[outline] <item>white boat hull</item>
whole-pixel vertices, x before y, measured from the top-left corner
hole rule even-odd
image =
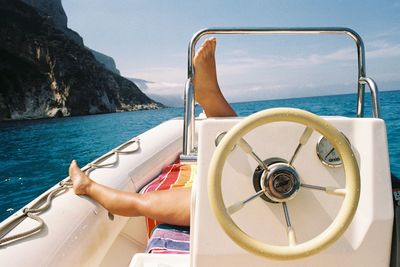
[[[39,216],[44,220],[46,227],[39,233],[4,246],[0,250],[0,261],[2,266],[108,266],[111,261],[113,266],[127,266],[135,253],[143,252],[147,242],[145,222],[143,218],[131,218],[116,216],[111,220],[106,210],[89,198],[75,195],[71,188],[67,192],[54,198],[51,208]],[[90,173],[90,177],[98,182],[117,189],[128,191],[137,191],[160,173],[164,167],[174,162],[181,152],[182,142],[182,120],[178,119],[168,121],[138,136],[140,140],[140,149],[134,153],[127,155],[120,155],[118,163],[115,167],[96,169]],[[38,223],[27,218],[8,234],[12,235],[33,228]],[[5,224],[15,216],[19,215],[23,211],[19,211],[1,224]],[[106,159],[112,162],[113,158]]]

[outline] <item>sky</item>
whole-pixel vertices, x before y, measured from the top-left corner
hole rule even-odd
[[[363,39],[366,51],[366,65],[367,75],[376,81],[380,90],[400,90],[400,0],[330,1],[304,0],[300,1],[222,0],[198,1],[184,0],[156,0],[152,1],[140,0],[61,0],[68,18],[68,27],[78,32],[83,38],[86,46],[113,57],[121,74],[126,77],[150,81],[141,87],[146,94],[174,99],[182,99],[187,73],[188,44],[193,34],[202,29],[212,27],[349,27],[358,32]],[[253,36],[235,36],[217,35],[217,66],[218,80],[222,91],[230,102],[236,102],[348,93],[355,93],[357,88],[357,61],[355,43],[347,36],[289,36],[285,35]]]

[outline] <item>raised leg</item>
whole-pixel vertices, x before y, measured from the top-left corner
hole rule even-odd
[[[217,79],[215,56],[216,46],[216,38],[211,38],[206,40],[196,54],[193,61],[194,63],[194,84],[196,101],[202,106],[205,112],[208,117],[233,117],[237,115],[231,107],[221,92]]]

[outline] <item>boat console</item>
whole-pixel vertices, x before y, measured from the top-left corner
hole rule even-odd
[[[289,29],[268,28],[264,29],[212,29],[200,31],[192,40],[189,46],[189,61],[184,136],[184,152],[180,159],[191,161],[197,155],[199,173],[193,192],[191,235],[191,266],[292,266],[388,266],[390,261],[392,228],[393,224],[393,204],[386,129],[384,121],[379,118],[378,90],[374,81],[366,76],[364,49],[361,37],[349,28],[311,28]],[[193,135],[194,123],[192,111],[194,89],[191,83],[193,68],[191,61],[196,41],[205,34],[336,34],[349,36],[356,42],[358,57],[358,97],[356,118],[334,117],[321,117],[302,110],[282,108],[265,110],[244,118],[217,119],[211,118],[199,122],[198,144],[196,150]],[[363,106],[365,85],[369,86],[372,96],[373,118],[363,118]]]
[[[211,119],[201,122],[199,133],[198,177],[194,193],[191,252],[192,256],[192,266],[218,266],[222,262],[227,266],[389,266],[393,216],[390,177],[385,125],[382,119],[369,118],[319,117],[298,110],[277,109],[264,111],[244,119]],[[219,144],[215,146],[215,138],[225,131],[229,131]],[[308,116],[322,124],[311,126]],[[320,146],[324,136],[330,144]],[[333,137],[324,131],[334,131]]]

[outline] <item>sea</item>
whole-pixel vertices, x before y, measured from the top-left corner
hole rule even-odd
[[[5,219],[68,175],[68,167],[72,159],[76,159],[81,166],[88,163],[133,137],[138,135],[168,119],[183,116],[183,108],[166,108],[164,109],[72,117],[6,122],[0,122],[0,221]],[[245,116],[264,109],[276,107],[292,107],[304,109],[320,115],[335,115],[351,117],[356,117],[356,94],[347,94],[345,95],[323,96],[289,99],[259,101],[236,103],[231,104],[239,116]],[[387,129],[391,170],[395,176],[400,177],[400,90],[396,91],[380,91],[380,97],[381,117],[385,120]],[[365,110],[365,117],[372,117],[370,95],[366,93]],[[202,111],[197,107],[196,112]]]

